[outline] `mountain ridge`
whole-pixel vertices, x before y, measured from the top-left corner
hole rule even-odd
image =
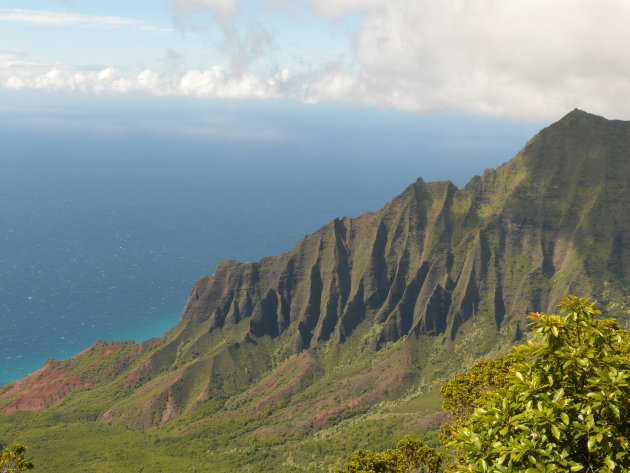
[[[266,423],[246,433],[255,437],[285,437],[326,428],[337,419],[361,415],[374,406],[430,391],[443,379],[480,357],[502,351],[526,332],[525,314],[532,311],[550,311],[563,295],[571,293],[596,297],[615,315],[627,318],[629,302],[626,296],[630,269],[630,190],[630,122],[611,121],[576,109],[532,138],[513,159],[470,180],[462,189],[449,181],[427,182],[419,178],[378,210],[352,218],[338,218],[301,239],[290,251],[246,264],[229,259],[218,264],[214,273],[195,281],[179,323],[160,338],[141,343],[100,343],[62,363],[52,360],[28,378],[0,388],[0,410],[6,413],[32,409],[86,410],[99,421],[183,435],[211,429],[220,418],[269,416]]]

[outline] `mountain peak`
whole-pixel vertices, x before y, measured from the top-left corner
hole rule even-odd
[[[605,118],[601,116],[587,112],[577,108],[575,108],[554,124],[550,126],[552,127],[558,124],[571,124],[592,122],[596,121],[605,122],[610,121]]]
[[[575,108],[565,116],[571,116],[598,116],[589,112],[587,112],[578,108]]]
[[[567,186],[575,190],[586,187],[592,190],[600,186],[608,186],[620,176],[626,176],[629,171],[627,148],[630,143],[630,121],[611,120],[576,108],[561,119],[542,130],[505,166],[506,178],[514,183],[510,173],[519,172],[530,192],[547,192],[553,188],[562,188]],[[554,200],[561,197],[554,195]]]

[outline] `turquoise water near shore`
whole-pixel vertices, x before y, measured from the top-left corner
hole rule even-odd
[[[460,186],[473,175],[510,158],[540,125],[460,117],[420,117],[409,114],[371,112],[340,107],[317,107],[291,112],[300,119],[289,121],[265,104],[214,112],[263,117],[282,133],[224,136],[177,130],[176,124],[183,120],[200,126],[207,111],[186,108],[185,104],[156,105],[148,100],[143,117],[158,115],[171,117],[157,128],[147,128],[137,116],[129,120],[115,114],[117,128],[111,131],[101,119],[95,124],[75,113],[72,126],[30,121],[0,109],[0,385],[21,377],[40,367],[50,357],[61,359],[72,356],[98,340],[141,340],[161,334],[177,322],[194,279],[212,272],[221,259],[252,261],[288,250],[298,239],[339,216],[352,216],[378,208],[421,175],[425,180],[451,179]],[[450,131],[435,131],[447,123],[459,124]]]

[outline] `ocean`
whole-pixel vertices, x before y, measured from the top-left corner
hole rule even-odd
[[[194,279],[210,273],[221,259],[251,261],[287,250],[303,236],[339,216],[356,216],[364,211],[377,209],[421,175],[426,180],[450,179],[461,186],[473,175],[509,159],[541,125],[452,114],[426,116],[333,105],[309,106],[291,103],[209,103],[153,98],[102,98],[88,104],[72,97],[61,103],[42,96],[24,95],[0,108],[0,361],[0,385],[37,370],[48,358],[66,359],[99,340],[142,340],[160,335],[177,322]]]

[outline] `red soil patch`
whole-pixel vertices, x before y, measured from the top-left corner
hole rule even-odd
[[[287,397],[297,392],[302,388],[307,377],[317,365],[316,361],[308,351],[302,353],[298,356],[286,362],[279,367],[270,375],[238,397],[235,404],[248,403],[253,403],[249,409],[250,411],[261,412],[269,405],[276,401]]]
[[[375,404],[387,399],[389,393],[393,393],[398,389],[405,386],[406,377],[413,371],[413,362],[407,347],[403,345],[400,349],[394,352],[387,358],[371,368],[367,373],[358,374],[340,381],[333,394],[312,404],[297,406],[289,411],[286,415],[290,418],[300,415],[307,414],[307,418],[297,423],[296,425],[311,425],[315,428],[323,427],[331,416],[337,415],[347,410]]]
[[[92,387],[111,380],[111,378],[121,373],[128,367],[130,360],[123,360],[109,369],[109,376],[101,376],[105,379],[94,379],[86,380],[84,374],[73,369],[75,361],[87,356],[91,366],[98,364],[100,359],[110,356],[121,351],[132,342],[97,342],[66,362],[61,362],[51,359],[41,368],[30,375],[7,386],[5,391],[0,396],[0,412],[9,413],[24,410],[33,410],[38,411],[46,409],[62,400],[73,391],[80,388]]]
[[[59,362],[51,358],[44,366],[27,377],[12,383],[6,391],[0,395],[0,400],[4,405],[0,410],[4,413],[11,413],[23,410],[41,411],[60,401],[75,389],[94,386],[96,384],[82,381],[78,375],[72,375],[69,371],[57,369]]]

